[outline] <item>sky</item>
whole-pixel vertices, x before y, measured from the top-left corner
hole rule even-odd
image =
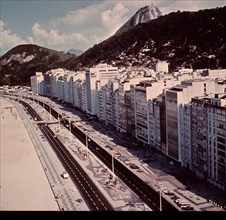
[[[0,0],[0,56],[4,54],[15,46],[22,44],[33,44],[60,51],[67,51],[72,48],[79,49],[84,51],[97,44],[105,40],[112,35],[132,16],[142,7],[153,4],[160,9],[163,15],[176,11],[195,11],[225,6],[225,0],[151,0],[147,1],[139,0],[101,0],[97,1],[91,0],[85,0],[81,1],[77,0]]]

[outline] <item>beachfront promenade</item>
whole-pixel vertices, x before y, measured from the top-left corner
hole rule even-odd
[[[26,128],[16,108],[9,102],[1,98],[0,99],[0,162],[1,160],[0,169],[0,210],[8,211],[9,210],[21,211],[25,210],[30,211],[59,210],[57,203],[54,198],[54,196],[38,157]]]

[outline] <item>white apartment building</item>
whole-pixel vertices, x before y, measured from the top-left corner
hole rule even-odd
[[[153,143],[154,135],[154,119],[153,114],[154,116],[154,110],[153,105],[149,105],[150,109],[148,107],[148,100],[152,100],[157,98],[157,96],[161,94],[164,90],[166,87],[167,82],[158,82],[151,80],[147,80],[145,81],[141,81],[140,84],[135,86],[135,96],[134,94],[135,100],[135,124],[136,138],[145,144],[151,144],[151,139]]]
[[[167,155],[177,161],[181,162],[182,158],[181,159],[181,154],[185,149],[181,150],[184,145],[180,145],[185,142],[184,138],[187,138],[192,135],[184,132],[189,130],[184,129],[181,123],[186,117],[183,116],[183,111],[184,105],[189,103],[193,97],[208,95],[215,93],[217,87],[217,83],[213,80],[195,80],[193,81],[185,81],[181,83],[181,85],[176,86],[166,91],[166,126],[167,148]],[[187,120],[190,120],[188,116]]]
[[[196,98],[192,98],[191,103],[192,109],[192,113],[191,132],[192,135],[191,140],[191,159],[186,158],[182,158],[182,162],[185,161],[189,164],[189,168],[198,176],[201,178],[205,179],[207,178],[207,174],[208,146],[208,126],[207,105],[208,101],[209,103],[209,98],[198,97]]]
[[[194,76],[191,74],[183,74],[181,75],[177,75],[177,80],[181,82],[186,80],[190,80],[194,79]]]
[[[96,82],[96,90],[98,95],[97,96],[97,102],[96,106],[97,104],[96,108],[97,114],[96,114],[99,119],[100,116],[100,109],[103,104],[101,100],[100,101],[101,95],[100,97],[100,92],[103,87],[108,84],[109,80],[110,79],[101,79],[97,81]],[[105,103],[104,103],[106,106],[106,100],[105,98]],[[104,107],[107,109],[107,106]],[[108,94],[108,89],[107,92]]]
[[[165,61],[160,61],[160,60],[156,62],[157,63],[152,64],[152,67],[155,72],[159,73],[163,72],[161,73],[168,73],[169,71],[169,63]]]
[[[91,68],[86,68],[85,72],[86,76],[86,84],[87,104],[87,113],[91,114],[92,115],[97,115],[99,106],[98,105],[99,101],[98,100],[98,88],[100,88],[101,87],[97,85],[97,81],[98,81],[102,79],[111,79],[118,78],[118,69],[117,67],[113,67],[106,64],[99,64],[98,66]]]
[[[216,79],[216,78],[220,79],[224,79],[225,81],[226,77],[226,69],[216,69],[212,70],[208,69],[208,77],[211,78]]]
[[[81,109],[82,111],[87,112],[87,102],[86,87],[86,81],[82,81],[81,86],[81,107],[82,105]]]
[[[131,104],[125,101],[130,97],[127,93],[131,93],[130,92],[131,85],[137,85],[143,78],[130,78],[128,77],[121,82],[120,81],[116,97],[116,106],[117,104],[116,113],[116,124],[115,122],[116,128],[117,130],[123,133],[130,132],[128,131],[128,127],[127,124],[129,123],[127,122],[132,120],[131,118],[131,114],[129,114],[128,109],[129,107],[131,110]]]
[[[57,68],[59,69],[53,69],[49,71],[45,74],[45,81],[46,91],[45,95],[55,98],[59,98],[61,95],[59,94],[58,81],[58,80],[63,81],[63,77],[65,73],[65,70],[61,68]]]
[[[63,100],[67,103],[69,103],[73,105],[74,101],[74,95],[73,86],[73,82],[77,80],[78,79],[83,78],[84,80],[85,76],[84,72],[80,72],[68,71],[66,69],[64,76],[63,75],[64,83],[64,98]]]
[[[98,118],[99,120],[105,122],[103,123],[107,124],[107,118],[106,114],[107,110],[105,109],[107,109],[106,105],[106,101],[107,97],[105,96],[107,96],[108,86],[110,82],[107,82],[109,83],[105,85],[99,90],[98,94],[99,100],[99,111]]]
[[[166,129],[165,104],[165,97],[164,93],[161,94],[156,97],[158,98],[151,100],[153,99],[148,100],[148,111],[149,117],[150,137],[150,141],[151,147],[155,148],[155,149],[164,153],[165,155],[166,153]]]
[[[63,76],[60,76],[58,79],[56,84],[57,88],[57,94],[58,100],[59,98],[62,102],[64,99],[64,81]]]
[[[208,163],[208,181],[217,186],[225,190],[226,188],[226,93],[222,94],[218,94],[210,100],[210,104],[207,106],[208,122]]]
[[[127,120],[128,114],[126,114],[127,111],[125,103],[125,96],[126,92],[130,90],[130,85],[129,80],[126,80],[122,83],[120,83],[119,88],[117,92],[116,101],[117,105],[116,120],[116,129],[122,133],[126,133],[127,131]]]
[[[31,79],[31,91],[36,94],[36,93],[39,94],[43,95],[43,84],[44,78],[42,72],[36,72],[36,75],[35,76],[31,76],[30,81]]]
[[[112,124],[114,127],[115,125],[115,112],[116,108],[115,103],[115,92],[118,88],[119,84],[118,80],[108,80],[108,82],[106,83],[100,88],[99,93],[99,107],[98,116],[99,120],[103,121],[107,124]]]
[[[65,73],[63,77],[63,84],[64,82],[63,90],[64,88],[63,97],[63,101],[67,103],[70,103],[70,97],[74,97],[72,95],[72,79],[71,81],[72,76],[71,74]]]
[[[72,87],[73,105],[74,106],[80,109],[85,112],[86,112],[86,89],[85,72],[83,71],[78,71],[80,72],[76,72],[76,73],[73,77]]]
[[[134,136],[135,136],[135,103],[134,93],[135,94],[134,86],[138,85],[141,81],[146,80],[151,78],[149,77],[140,77],[130,78],[130,76],[129,76],[119,83],[119,85],[117,92],[116,90],[115,96],[116,114],[115,112],[116,121],[115,126],[118,131],[125,133],[127,132]]]
[[[186,104],[183,104],[185,105],[181,108],[180,109],[180,122],[179,120],[180,126],[180,132],[181,140],[180,138],[181,162],[181,166],[183,166],[191,169],[192,163],[191,164],[192,158],[191,160],[192,154],[191,146],[192,142],[192,131],[195,131],[193,130],[192,129],[192,107],[190,103],[190,102]]]
[[[86,104],[86,84],[84,78],[83,80],[79,79],[77,79],[77,80],[73,82],[73,94],[74,98],[73,99],[74,101],[73,106],[74,106],[80,109],[84,112],[86,112],[87,105]]]
[[[52,74],[52,79],[51,79],[53,87],[53,92],[52,97],[55,98],[59,98],[61,97],[60,92],[60,90],[58,86],[59,81],[62,81],[63,83],[63,79],[64,73],[54,73],[56,74]]]

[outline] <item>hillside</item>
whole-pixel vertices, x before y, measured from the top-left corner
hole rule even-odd
[[[62,67],[65,65],[61,64],[66,60],[74,56],[61,52],[30,44],[20,45],[15,47],[9,51],[0,58],[0,85],[8,84],[11,85],[16,85],[20,84],[25,85],[30,85],[30,76],[34,75],[36,71],[39,72],[39,71],[44,72],[52,68]]]
[[[201,68],[226,68],[226,7],[213,9],[203,10],[196,12],[176,12],[163,16],[157,18],[148,23],[140,24],[131,29],[120,34],[114,35],[101,43],[94,46],[75,59],[72,58],[66,61],[65,65],[68,69],[75,70],[105,62],[109,64],[120,66],[149,66],[152,59],[167,60],[170,64],[170,69],[175,70],[180,67]]]
[[[147,23],[141,23],[130,29],[121,33],[112,36],[99,44],[96,44],[78,57],[62,52],[52,50],[34,45],[21,45],[14,48],[0,58],[0,85],[6,84],[13,85],[23,84],[24,85],[30,85],[30,76],[34,75],[36,71],[46,72],[48,70],[55,68],[65,68],[71,70],[79,70],[96,65],[100,63],[106,63],[120,67],[138,67],[143,66],[148,67],[152,61],[158,59],[170,62],[170,71],[174,71],[181,67],[197,69],[202,68],[208,68],[212,69],[221,68],[226,68],[226,7],[213,9],[203,10],[196,12],[174,12],[154,19]]]

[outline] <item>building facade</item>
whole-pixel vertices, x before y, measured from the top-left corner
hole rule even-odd
[[[221,188],[225,190],[226,188],[226,94],[219,94],[215,96],[217,97],[211,99],[207,107],[208,123],[208,177],[208,181]]]
[[[98,88],[101,88],[97,85],[97,81],[98,81],[102,79],[107,79],[105,80],[111,79],[118,78],[118,69],[117,67],[113,67],[106,64],[99,64],[98,66],[91,68],[86,68],[85,72],[86,78],[86,84],[87,104],[87,113],[91,114],[92,115],[97,115],[98,113],[98,102],[99,104],[98,97]]]

